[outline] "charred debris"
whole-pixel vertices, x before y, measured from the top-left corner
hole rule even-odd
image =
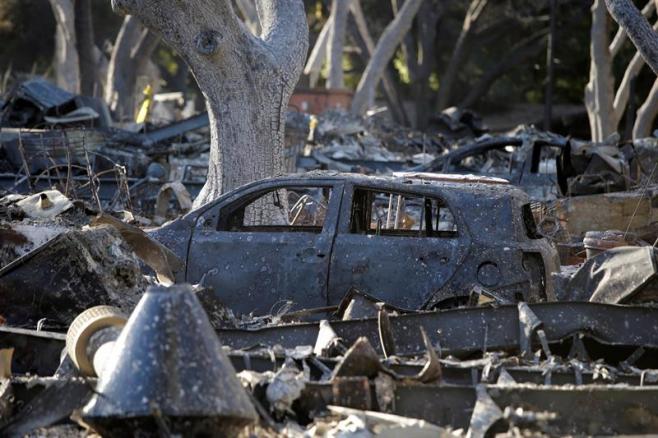
[[[0,436],[128,436],[386,436],[599,435],[655,433],[658,428],[658,168],[658,140],[586,142],[523,126],[504,134],[489,133],[474,114],[447,110],[423,133],[395,126],[379,114],[360,119],[336,109],[317,116],[289,112],[286,153],[287,170],[304,173],[255,182],[194,211],[191,203],[204,181],[208,147],[207,115],[194,115],[166,125],[115,126],[99,102],[69,94],[38,78],[19,85],[2,100],[0,148]],[[249,210],[257,198],[282,211],[267,223],[256,222]]]

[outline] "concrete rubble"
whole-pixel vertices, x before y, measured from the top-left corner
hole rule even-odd
[[[631,143],[614,138],[599,145],[525,127],[506,133],[488,133],[474,114],[450,110],[436,118],[426,133],[396,126],[377,113],[361,119],[335,109],[318,116],[289,112],[286,152],[289,170],[307,172],[252,183],[195,211],[191,202],[205,179],[208,146],[207,115],[201,114],[166,125],[134,130],[115,126],[100,106],[35,79],[20,85],[4,98],[0,146],[0,436],[232,436],[365,437],[627,435],[658,433],[658,139],[649,138]],[[283,211],[272,223],[258,223],[248,214],[256,193]]]

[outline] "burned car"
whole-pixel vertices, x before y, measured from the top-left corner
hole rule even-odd
[[[510,134],[491,136],[487,135],[465,143],[459,147],[427,163],[413,167],[409,171],[446,173],[451,174],[475,174],[503,178],[520,187],[529,194],[534,201],[549,201],[564,196],[576,196],[620,191],[629,189],[629,179],[637,179],[637,172],[633,173],[629,165],[633,160],[633,148],[618,144],[618,139],[612,138],[607,142],[597,143],[569,138],[548,132],[544,132],[529,128],[522,127]]]
[[[559,196],[557,160],[568,143],[568,139],[563,137],[546,133],[537,134],[538,138],[531,141],[522,135],[507,135],[482,137],[435,159],[431,162],[414,167],[412,171],[431,172],[438,172],[454,174],[477,174],[503,178],[523,188],[534,200],[546,200],[553,199]]]
[[[475,287],[488,291],[501,302],[534,302],[555,300],[550,275],[558,266],[557,254],[548,241],[536,235],[527,195],[501,179],[456,177],[419,174],[378,177],[338,173],[313,172],[259,181],[240,187],[162,227],[151,231],[150,235],[174,251],[185,263],[184,272],[179,273],[179,280],[211,286],[218,301],[239,313],[268,314],[284,301],[292,301],[296,308],[336,306],[351,288],[403,309],[428,309],[455,305],[468,298]]]

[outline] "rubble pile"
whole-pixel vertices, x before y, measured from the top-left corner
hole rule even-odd
[[[74,95],[53,85],[44,79],[36,78],[18,84],[4,96],[2,104],[0,121],[2,126],[22,128],[36,128],[46,125],[86,124],[90,125],[96,122],[97,126],[107,125],[109,116],[102,111],[100,115],[93,107],[103,107],[96,99]]]
[[[113,227],[99,227],[90,229],[66,231],[24,256],[15,260],[0,270],[2,281],[0,287],[0,303],[3,318],[9,325],[34,326],[39,322],[49,327],[67,327],[80,311],[99,302],[115,305],[128,311],[132,309],[144,290],[146,285],[138,259],[119,237],[118,233]],[[42,289],[47,284],[47,290]]]
[[[409,168],[428,161],[443,153],[449,148],[449,144],[440,133],[428,134],[399,126],[378,115],[363,117],[355,116],[344,110],[331,109],[317,116],[303,116],[298,113],[289,113],[287,126],[289,147],[298,153],[297,168],[305,170],[326,169],[348,172],[369,173],[388,173]]]
[[[180,431],[186,436],[195,436],[195,431],[224,434],[238,426],[264,436],[378,436],[406,432],[428,436],[445,435],[458,436],[493,433],[567,435],[596,430],[598,434],[648,433],[654,430],[657,378],[655,308],[585,303],[557,303],[460,309],[398,315],[381,307],[367,318],[286,324],[256,330],[212,329],[191,287],[150,288],[128,320],[114,318],[114,323],[100,323],[108,311],[91,309],[69,329],[66,348],[72,356],[85,351],[93,357],[94,369],[72,366],[55,355],[34,357],[34,344],[41,342],[43,352],[64,348],[65,336],[50,332],[0,328],[0,342],[12,346],[16,376],[8,379],[7,391],[28,408],[17,409],[1,429],[7,434],[21,434],[71,417],[83,427],[92,426],[104,436],[124,436],[126,428],[156,435],[159,430]],[[22,378],[19,373],[39,367],[57,369],[54,383],[68,398],[46,417],[40,407],[52,399],[53,377]],[[490,334],[487,329],[495,324],[499,328]],[[474,328],[465,336],[464,327]]]
[[[143,125],[113,126],[107,109],[101,101],[68,93],[41,79],[34,79],[17,85],[6,98],[0,112],[0,193],[34,193],[55,188],[71,199],[91,201],[97,209],[118,210],[127,209],[147,219],[154,219],[156,199],[161,198],[167,217],[157,216],[158,224],[183,212],[189,205],[171,201],[164,192],[172,190],[167,184],[181,184],[185,187],[176,186],[176,201],[196,195],[205,181],[208,145],[207,114],[198,115],[162,126]]]
[[[74,229],[89,224],[89,219],[83,203],[74,203],[57,190],[50,190],[28,196],[15,194],[0,198],[0,233],[3,243],[0,253],[0,268],[38,248],[60,234],[70,229]]]
[[[600,145],[523,127],[504,134],[488,133],[474,114],[452,109],[440,115],[425,133],[395,126],[376,113],[362,118],[335,109],[317,116],[288,113],[287,167],[308,172],[256,181],[193,211],[192,199],[205,180],[208,146],[207,115],[201,114],[161,126],[117,127],[105,118],[102,106],[36,80],[21,84],[3,99],[0,138],[0,401],[0,436],[291,436],[295,437],[448,436],[533,436],[655,434],[658,428],[658,139],[623,143],[616,137]]]

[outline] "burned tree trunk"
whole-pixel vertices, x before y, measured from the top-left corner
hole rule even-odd
[[[308,45],[308,29],[302,0],[257,0],[256,5],[262,33],[260,37],[255,37],[237,17],[230,1],[192,0],[185,2],[158,0],[113,0],[114,7],[139,18],[145,25],[161,34],[164,40],[174,48],[189,65],[206,99],[210,119],[211,143],[207,181],[194,204],[198,206],[214,199],[223,192],[249,182],[278,173],[283,169],[283,148],[285,113],[289,99],[301,72]]]
[[[369,62],[374,51],[375,45],[368,28],[365,17],[362,10],[360,0],[352,0],[350,8],[350,32],[353,39],[359,47],[362,54],[362,58],[365,65]],[[408,125],[408,118],[391,73],[385,69],[382,75],[382,90],[392,116],[395,121],[401,124]],[[368,102],[369,106],[375,102]]]
[[[605,0],[606,5],[611,15],[620,26],[627,34],[646,62],[658,76],[658,35],[642,14],[635,6],[631,0]]]
[[[330,19],[332,25],[329,32],[327,44],[327,49],[329,65],[329,73],[326,85],[328,89],[344,89],[344,83],[343,66],[342,62],[348,14],[351,0],[333,0]]]
[[[429,79],[433,70],[435,56],[434,52],[437,24],[443,12],[441,2],[425,0],[416,16],[414,32],[410,32],[404,40],[403,51],[410,78],[412,93],[416,106],[414,127],[422,130],[426,127],[432,112],[430,106],[430,98]]]
[[[440,112],[450,105],[454,83],[460,68],[462,59],[466,50],[466,46],[473,30],[475,24],[488,4],[488,0],[472,0],[465,16],[460,34],[456,42],[445,73],[442,75],[438,94],[436,108]]]
[[[352,102],[352,113],[357,114],[363,114],[367,109],[368,102],[372,101],[378,83],[387,65],[394,54],[396,49],[411,27],[413,20],[421,5],[424,0],[407,0],[394,19],[386,28],[380,38],[376,46],[372,56],[361,78]]]
[[[78,55],[77,49],[75,29],[75,13],[73,0],[50,0],[50,2],[56,22],[55,51],[54,67],[55,71],[57,85],[62,88],[71,92],[76,93],[80,91],[80,81]]]
[[[612,58],[608,41],[608,18],[604,0],[595,0],[592,9],[591,42],[590,51],[591,60],[590,67],[590,78],[585,90],[585,102],[590,124],[591,136],[593,141],[602,141],[617,130],[613,120],[614,80],[612,73]]]
[[[159,38],[155,33],[144,28],[135,16],[126,16],[115,42],[108,68],[105,93],[105,99],[108,105],[119,121],[133,118],[136,103],[135,96],[136,92],[135,88],[138,77],[145,68],[153,51],[159,42]]]
[[[91,10],[91,0],[75,0],[75,27],[78,57],[79,61],[80,91],[83,95],[92,96],[98,93],[97,74],[97,59],[95,51],[94,34]]]

